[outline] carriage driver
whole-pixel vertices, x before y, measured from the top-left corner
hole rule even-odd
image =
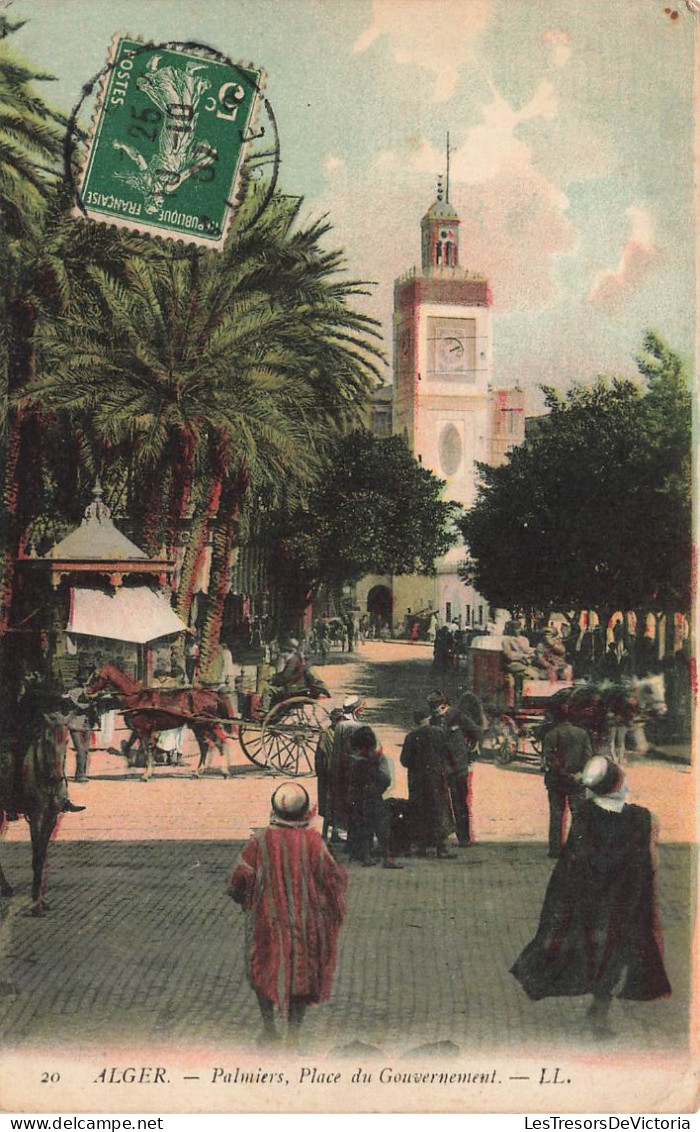
[[[268,687],[263,694],[262,707],[267,712],[274,703],[295,696],[329,697],[330,693],[318,676],[308,665],[302,647],[296,638],[288,638],[282,645],[281,670],[271,677]]]

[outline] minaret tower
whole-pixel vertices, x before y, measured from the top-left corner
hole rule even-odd
[[[489,389],[492,361],[490,305],[492,300],[487,280],[459,265],[464,252],[459,245],[460,218],[449,199],[449,139],[448,135],[446,174],[438,180],[436,199],[421,220],[421,269],[414,268],[396,281],[394,296],[394,431],[402,434],[423,464],[446,481],[446,497],[469,506],[475,499],[475,461],[490,459],[490,436]]]

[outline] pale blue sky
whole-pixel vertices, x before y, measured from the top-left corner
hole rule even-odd
[[[31,21],[12,40],[29,61],[59,77],[49,93],[62,110],[72,107],[83,83],[102,67],[114,32],[156,39],[196,39],[268,70],[267,92],[279,121],[282,151],[282,189],[305,196],[305,215],[329,212],[339,243],[347,248],[350,274],[379,283],[370,310],[382,319],[390,353],[392,278],[419,260],[419,218],[433,199],[447,128],[455,148],[451,195],[463,220],[462,265],[489,276],[494,292],[494,382],[526,385],[593,378],[598,372],[634,372],[634,354],[647,327],[656,327],[682,352],[693,350],[695,310],[692,161],[693,18],[684,5],[650,0],[345,0],[14,0],[9,13]],[[663,10],[669,6],[681,13],[673,22]]]

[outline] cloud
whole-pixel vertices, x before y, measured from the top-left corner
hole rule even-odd
[[[346,160],[333,154],[328,154],[323,164],[323,170],[326,175],[332,176],[346,170]]]
[[[569,62],[572,52],[572,39],[568,32],[561,29],[550,29],[542,35],[542,42],[550,46],[551,48],[552,59],[555,65],[560,68],[565,66]]]
[[[492,0],[406,0],[400,3],[395,0],[373,0],[371,22],[353,44],[354,53],[364,52],[383,36],[388,36],[396,63],[413,64],[434,75],[433,101],[446,102],[456,93],[460,67],[473,58],[476,45],[491,16]]]
[[[490,278],[496,311],[537,310],[553,305],[561,294],[556,259],[575,250],[579,234],[568,216],[569,201],[557,182],[534,163],[530,147],[518,136],[528,122],[550,123],[557,113],[557,101],[552,83],[541,81],[530,98],[518,107],[507,102],[493,86],[491,101],[482,108],[481,120],[465,132],[451,159],[450,198],[461,216],[460,241],[460,265]],[[377,302],[386,326],[390,326],[391,279],[419,261],[420,236],[419,221],[434,197],[436,176],[444,169],[445,151],[417,132],[398,139],[395,145],[378,153],[363,178],[345,178],[339,191],[337,175],[327,170],[328,196],[338,242],[347,244],[355,272],[382,281]],[[366,184],[374,185],[374,193],[368,198]]]
[[[501,96],[492,85],[493,100],[482,109],[482,122],[467,131],[464,143],[455,152],[452,164],[456,180],[461,180],[467,183],[475,183],[495,177],[503,167],[531,162],[531,149],[515,135],[520,124],[535,118],[550,120],[556,116],[557,102],[554,88],[550,82],[542,80],[532,98],[517,110]]]
[[[651,268],[658,255],[658,251],[655,240],[655,228],[653,218],[647,210],[633,205],[626,211],[631,223],[631,234],[624,247],[616,270],[604,269],[597,274],[586,298],[587,302],[593,303],[611,309],[617,306],[628,296],[638,290]]]

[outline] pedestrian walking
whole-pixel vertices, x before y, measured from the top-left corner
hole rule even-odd
[[[283,782],[273,793],[269,827],[255,831],[238,858],[228,888],[229,895],[244,908],[246,919],[246,968],[249,981],[256,994],[263,1021],[263,1044],[279,1042],[275,1021],[275,1009],[287,1023],[287,1044],[295,1047],[307,1006],[329,1000],[335,968],[338,937],[345,910],[346,874],[327,849],[318,831],[308,828],[311,815],[309,795],[299,783]]]
[[[67,705],[66,721],[75,753],[75,773],[74,778],[77,783],[85,783],[89,781],[88,774],[88,762],[92,739],[92,726],[97,723],[95,711],[84,686],[85,676],[78,674],[78,685],[65,694]]]
[[[391,768],[372,728],[368,726],[361,726],[352,733],[349,782],[349,813],[350,827],[348,838],[351,845],[351,859],[359,860],[365,868],[378,864],[378,860],[372,856],[373,843],[376,838],[384,869],[400,869],[404,866],[397,863],[392,854],[390,842],[390,814],[382,796],[391,784]]]
[[[557,859],[562,852],[567,807],[573,816],[578,805],[583,799],[580,775],[593,752],[588,731],[571,723],[568,718],[568,704],[560,703],[557,707],[558,721],[545,735],[543,746],[544,778],[549,807],[548,856]]]
[[[316,631],[316,636],[318,652],[320,656],[322,664],[326,665],[329,648],[328,624],[323,620],[318,621]]]
[[[314,766],[317,779],[317,790],[318,812],[323,819],[322,837],[324,841],[329,840],[329,832],[331,844],[340,841],[339,835],[331,820],[330,781],[335,729],[338,723],[343,717],[343,710],[335,707],[330,713],[330,726],[321,732],[316,749]]]
[[[409,802],[414,833],[421,855],[427,855],[429,849],[434,849],[438,858],[447,859],[456,857],[447,849],[446,840],[455,827],[447,776],[447,770],[450,754],[445,731],[440,727],[430,725],[427,710],[415,714],[417,727],[407,734],[400,758],[401,763],[408,771]]]
[[[188,683],[193,685],[200,656],[200,650],[197,638],[194,630],[189,629],[186,636],[184,649],[186,678]]]
[[[546,892],[537,933],[510,969],[531,999],[558,996],[593,995],[588,1014],[588,1023],[597,1037],[612,1037],[608,1015],[613,997],[647,1001],[670,995],[671,988],[663,963],[661,930],[656,910],[653,844],[658,831],[649,810],[627,802],[628,791],[622,769],[604,756],[595,756],[585,766],[581,779],[589,794],[575,815],[563,855],[554,870]]]

